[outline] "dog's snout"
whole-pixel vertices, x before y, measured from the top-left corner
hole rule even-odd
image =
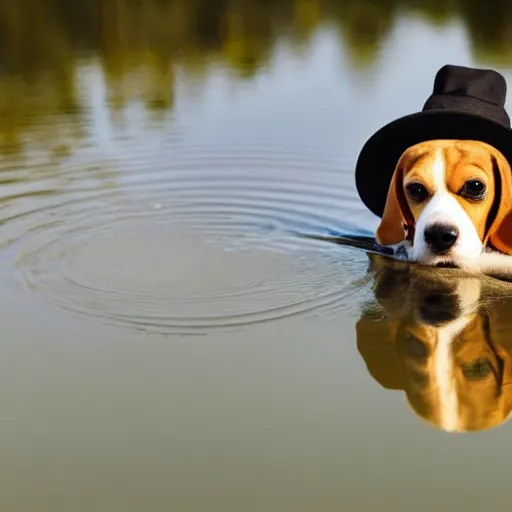
[[[436,326],[455,320],[460,314],[460,306],[458,298],[455,294],[443,292],[434,292],[425,296],[419,307],[419,313],[424,322],[432,326]]]
[[[455,243],[459,235],[457,228],[451,225],[441,224],[434,224],[425,229],[424,236],[426,242],[434,253],[438,254],[442,254],[448,251]]]

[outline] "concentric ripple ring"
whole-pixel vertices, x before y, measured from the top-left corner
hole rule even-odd
[[[322,250],[316,245],[293,235],[292,230],[339,227],[350,196],[339,168],[343,163],[333,158],[292,155],[284,152],[229,148],[229,152],[176,150],[172,162],[144,153],[110,164],[86,169],[67,167],[28,183],[31,189],[18,192],[6,190],[0,204],[3,223],[0,233],[0,243],[11,255],[21,283],[37,298],[69,314],[80,315],[112,326],[161,333],[196,333],[218,328],[233,328],[290,316],[303,316],[344,303],[350,288],[345,285],[351,280],[345,260],[350,254],[341,248]]]

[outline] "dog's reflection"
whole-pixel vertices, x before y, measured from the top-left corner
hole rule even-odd
[[[512,335],[512,285],[501,285],[484,278],[467,276],[454,271],[448,272],[395,262],[383,257],[372,256],[370,265],[375,277],[375,304],[366,310],[357,325],[358,347],[371,375],[385,388],[403,390],[412,409],[429,423],[443,430],[458,432],[484,430],[502,423],[512,411],[512,369],[511,365]]]

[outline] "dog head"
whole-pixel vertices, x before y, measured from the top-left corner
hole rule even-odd
[[[412,243],[412,258],[425,264],[434,265],[446,263],[456,264],[458,258],[476,259],[488,245],[506,254],[512,254],[512,189],[511,170],[507,161],[499,151],[484,142],[461,140],[434,140],[412,146],[403,153],[395,169],[389,189],[382,219],[376,233],[376,240],[383,245],[391,245],[399,243],[406,239]]]
[[[392,262],[386,258],[375,257],[373,267],[375,274],[375,292],[378,308],[383,308],[384,316],[367,311],[356,325],[358,349],[366,363],[369,372],[383,387],[404,391],[412,410],[431,425],[448,432],[461,432],[485,430],[503,423],[512,412],[512,337],[509,333],[512,325],[512,296],[498,289],[488,289],[491,285],[478,278],[444,273]]]

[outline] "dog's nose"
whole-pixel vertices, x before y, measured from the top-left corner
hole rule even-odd
[[[426,229],[424,233],[424,238],[427,244],[430,246],[431,250],[437,254],[442,254],[448,251],[455,243],[459,235],[458,231],[454,226],[442,224],[433,224]]]
[[[457,295],[443,291],[430,293],[424,297],[419,306],[419,313],[423,321],[427,324],[433,326],[438,326],[456,319],[461,313],[459,300]]]

